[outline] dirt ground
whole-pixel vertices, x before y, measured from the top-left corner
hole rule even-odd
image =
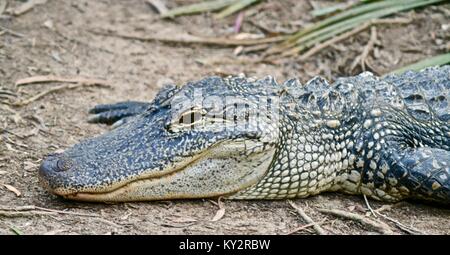
[[[231,47],[170,44],[158,42],[147,42],[100,35],[94,31],[118,31],[169,37],[185,32],[203,36],[232,36],[235,16],[222,20],[216,20],[209,14],[181,17],[174,20],[160,20],[154,10],[143,0],[118,1],[110,0],[73,0],[63,1],[49,0],[45,4],[37,6],[27,13],[18,16],[0,15],[0,89],[16,94],[0,99],[0,193],[0,207],[15,208],[32,205],[61,212],[57,213],[38,211],[23,211],[23,215],[6,216],[0,212],[0,234],[267,234],[287,234],[306,223],[286,201],[225,201],[225,216],[217,222],[210,221],[219,209],[214,201],[207,200],[109,204],[82,203],[67,201],[50,194],[39,185],[37,171],[40,161],[51,152],[69,147],[84,138],[106,132],[109,127],[86,124],[88,109],[96,104],[130,100],[151,100],[159,88],[167,82],[182,83],[209,75],[245,74],[260,77],[271,74],[279,81],[298,76],[303,82],[318,74],[332,80],[339,76],[356,74],[362,70],[359,65],[351,71],[349,67],[354,59],[361,54],[370,37],[369,30],[339,43],[304,61],[294,58],[283,59],[276,64],[246,61],[258,57],[258,52],[235,56]],[[411,19],[410,23],[378,26],[375,47],[368,57],[368,70],[380,75],[409,63],[450,50],[450,3],[400,14],[404,18]],[[241,32],[255,34],[293,31],[313,21],[310,13],[313,1],[285,0],[281,1],[269,0],[247,11]],[[315,222],[321,222],[324,229],[333,234],[371,234],[376,232],[367,226],[353,221],[340,219],[318,212],[317,208],[335,208],[363,215],[368,212],[363,197],[329,193],[295,201]],[[450,234],[450,209],[410,202],[402,202],[383,211],[385,215],[427,234]],[[51,93],[22,107],[9,106],[4,103],[31,97],[61,83],[31,85],[22,87],[15,87],[16,80],[32,76],[49,74],[65,77],[84,77],[106,79],[113,88],[88,87]],[[395,233],[406,234],[393,223],[383,219]],[[191,1],[165,1],[170,8]],[[14,8],[24,2],[8,0],[8,8]],[[314,234],[313,228],[306,228],[297,234]],[[371,207],[378,209],[384,204],[370,200]],[[339,1],[319,1],[324,6]]]

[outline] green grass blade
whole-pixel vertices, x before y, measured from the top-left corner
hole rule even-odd
[[[383,2],[378,2],[361,5],[328,18],[316,23],[301,30],[294,34],[287,42],[295,42],[299,38],[311,32],[319,29],[334,23],[341,20],[354,16],[374,10],[383,8],[397,4],[397,1],[381,1]],[[402,2],[408,2],[412,0],[399,1]]]
[[[260,1],[262,0],[240,0],[235,3],[229,6],[218,14],[215,17],[219,19],[224,18],[234,13],[247,7],[248,6]]]
[[[298,39],[296,43],[298,46],[309,41],[308,46],[311,46],[317,43],[325,40],[331,38],[336,35],[351,29],[365,22],[378,18],[390,15],[399,12],[420,7],[426,5],[433,4],[446,1],[444,0],[423,0],[421,1],[410,1],[411,3],[407,5],[401,5],[383,9],[371,12],[358,16],[354,17],[332,25],[328,26],[323,29],[318,30],[304,36]]]
[[[445,53],[447,54],[443,54],[429,58],[420,61],[403,67],[390,72],[390,74],[399,74],[404,73],[404,72],[409,70],[418,71],[431,66],[439,66],[447,64],[450,64],[450,53]]]
[[[397,1],[385,1],[370,3],[358,6],[328,18],[303,29],[294,34],[287,42],[294,42],[301,37],[309,33],[317,30],[324,27],[342,20],[355,16],[375,10],[383,9],[384,8],[397,5],[401,5],[413,2],[413,0],[401,0]]]
[[[212,1],[207,1],[199,3],[183,6],[169,10],[168,12],[161,16],[161,17],[165,18],[169,17],[173,17],[182,15],[193,14],[202,12],[219,10],[230,5],[235,3],[240,0],[216,0]]]
[[[314,10],[310,12],[312,16],[317,17],[319,17],[331,14],[336,12],[345,10],[359,3],[355,3],[351,4],[345,3],[341,3],[327,7],[322,8]]]
[[[11,232],[12,231],[17,235],[23,235],[22,230],[21,232],[18,228],[14,227],[10,227]]]

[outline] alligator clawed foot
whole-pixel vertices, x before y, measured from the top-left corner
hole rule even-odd
[[[93,108],[89,110],[89,113],[92,114],[88,119],[88,123],[98,123],[102,124],[113,125],[113,128],[123,124],[133,116],[137,115],[145,111],[150,105],[149,103],[133,101],[126,101],[113,104],[105,104],[97,105]]]

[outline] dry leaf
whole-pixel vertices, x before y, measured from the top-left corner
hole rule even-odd
[[[223,217],[225,214],[225,208],[222,201],[221,202],[221,198],[219,198],[218,203],[219,209],[216,213],[212,220],[210,221],[214,222],[218,221],[223,218]]]
[[[152,7],[156,9],[159,14],[163,15],[167,13],[168,11],[167,7],[166,6],[163,1],[157,0],[147,0],[147,3],[151,5]]]
[[[21,196],[21,192],[16,188],[12,186],[7,184],[3,184],[4,187],[10,191],[16,194],[17,197],[20,197]]]
[[[7,173],[7,171],[0,171],[0,175],[8,174]]]
[[[235,48],[233,52],[234,55],[236,56],[240,54],[243,50],[245,48],[243,46],[239,46]]]

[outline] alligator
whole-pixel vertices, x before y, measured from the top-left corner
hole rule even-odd
[[[245,76],[209,77],[180,86],[165,85],[151,103],[132,101],[96,106],[91,110],[90,123],[113,124],[112,130],[97,137],[85,140],[61,153],[49,155],[41,164],[39,174],[41,182],[50,192],[68,199],[101,202],[115,202],[222,197],[226,199],[269,199],[302,198],[329,191],[363,195],[380,201],[391,202],[409,199],[450,205],[450,65],[378,77],[368,72],[351,77],[339,78],[331,85],[322,77],[315,77],[303,85],[295,78],[280,84],[271,76],[260,79]]]

